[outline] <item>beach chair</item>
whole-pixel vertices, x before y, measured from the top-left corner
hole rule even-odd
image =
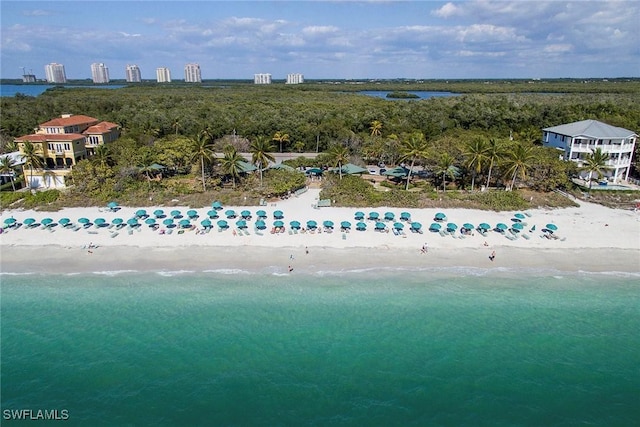
[[[113,232],[110,237],[113,238],[114,238],[120,234],[117,232]]]
[[[527,234],[522,234],[522,237],[527,240],[530,240],[530,236]]]
[[[288,232],[289,235],[293,235],[293,233],[291,229],[289,229]]]
[[[347,237],[345,233],[342,234],[342,239],[345,240],[346,240]]]
[[[131,228],[130,227],[127,231],[129,235],[132,235],[133,233],[133,229]]]
[[[173,232],[173,228],[172,230],[171,228],[167,230],[166,233],[167,234],[172,234]]]

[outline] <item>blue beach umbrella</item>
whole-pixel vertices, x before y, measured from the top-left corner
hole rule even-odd
[[[358,222],[356,225],[356,229],[360,231],[362,231],[366,230],[366,223],[362,222]]]
[[[458,226],[454,223],[447,223],[447,230],[453,231],[457,230]]]
[[[261,221],[260,219],[255,222],[255,226],[257,229],[261,229],[261,230],[266,228],[266,224],[262,219]]]
[[[41,224],[45,226],[49,226],[50,225],[54,222],[52,218],[48,218],[48,217],[41,220]]]
[[[400,223],[401,222],[397,222],[393,224],[394,228],[398,230],[402,230],[404,228],[404,224]]]
[[[208,219],[204,219],[206,220],[202,220],[201,223],[202,226],[208,228],[212,226],[212,224],[210,220]]]
[[[489,224],[485,223],[480,223],[478,227],[483,230],[488,230],[492,227]]]
[[[222,203],[218,201],[214,201],[212,204],[212,208],[217,209],[215,210],[220,210],[224,207],[222,207]]]
[[[246,221],[241,219],[236,222],[236,226],[239,228],[247,228],[247,224]]]
[[[117,225],[119,225],[123,223],[125,221],[121,218],[115,218],[112,220],[112,224]]]
[[[284,226],[284,222],[280,220],[276,220],[276,222],[275,220],[273,224],[274,226],[275,227],[282,227]]]
[[[168,218],[163,221],[163,225],[170,227],[174,225],[174,220],[172,218]]]
[[[334,224],[333,221],[327,220],[326,219],[323,223],[323,225],[324,227],[333,228]]]
[[[208,211],[207,214],[209,217],[209,218],[214,219],[219,217],[217,211],[214,209],[212,209]]]
[[[441,229],[441,225],[438,223],[432,223],[429,228],[430,231],[436,232],[440,230]]]
[[[7,225],[12,225],[16,223],[18,221],[14,218],[12,217],[4,219],[4,223]]]
[[[241,212],[241,216],[244,218],[248,218],[251,217],[251,212],[248,210],[244,210]]]
[[[113,201],[112,201],[107,204],[107,206],[108,208],[113,209],[118,207],[119,206],[117,202]]]
[[[370,212],[368,218],[374,220],[379,218],[379,213],[377,212]]]
[[[106,221],[104,218],[98,218],[94,220],[94,224],[98,227],[101,227],[105,225]]]
[[[196,210],[188,210],[187,212],[187,216],[190,218],[194,218],[198,217],[198,214]]]
[[[82,217],[78,219],[78,223],[82,224],[86,224],[90,223],[90,220],[88,218]]]
[[[267,216],[266,212],[263,210],[258,210],[256,213],[256,215],[260,218],[266,218]]]
[[[496,226],[496,229],[504,231],[504,230],[508,229],[508,226],[506,224],[502,223],[498,223]]]
[[[165,214],[163,210],[162,209],[158,209],[153,212],[157,219],[158,218],[164,217]]]
[[[174,218],[178,218],[182,216],[181,212],[178,210],[172,210],[170,213],[170,215]]]
[[[235,211],[233,210],[228,210],[225,212],[225,216],[228,218],[235,218],[237,216]]]
[[[552,231],[556,231],[558,228],[555,224],[549,223],[551,224],[547,224],[545,228]]]
[[[147,214],[146,210],[142,209],[136,211],[135,215],[140,218],[146,216]]]
[[[275,210],[273,214],[274,218],[278,219],[282,219],[284,216],[282,211],[278,210]]]
[[[520,223],[515,223],[512,225],[512,229],[519,231],[523,230],[524,226]]]
[[[146,224],[149,225],[154,225],[156,223],[156,219],[154,218],[147,218],[145,221]]]
[[[357,220],[360,220],[364,218],[365,216],[365,214],[363,212],[359,211],[354,214],[354,218]]]
[[[445,213],[439,212],[437,213],[436,213],[434,217],[437,221],[441,221],[445,219],[446,217]]]
[[[64,227],[65,227],[71,223],[70,219],[66,217],[62,217],[64,218],[59,219],[58,223]]]
[[[469,223],[464,223],[466,224],[463,224],[462,228],[466,229],[467,230],[473,230],[474,228],[473,224]]]
[[[308,220],[306,224],[307,224],[307,228],[316,228],[317,226],[317,222],[313,220]]]
[[[130,218],[127,222],[128,225],[133,227],[139,225],[138,220],[135,218]]]
[[[290,227],[295,229],[299,229],[301,226],[300,222],[295,220],[290,222]]]
[[[411,224],[411,228],[415,230],[420,230],[422,228],[422,224],[418,222],[412,222]]]
[[[377,230],[381,230],[386,228],[386,226],[385,224],[381,222],[377,222],[375,225],[375,229]]]
[[[400,219],[405,220],[409,220],[411,216],[409,212],[402,212],[400,215]]]
[[[185,228],[190,227],[191,224],[189,220],[187,219],[183,219],[178,222],[180,223],[178,223],[181,228]]]
[[[351,228],[351,223],[348,221],[342,221],[340,224],[342,228]]]
[[[524,219],[525,219],[525,215],[521,213],[518,213],[514,214],[514,217],[521,220]]]
[[[384,219],[387,220],[393,220],[395,217],[394,213],[390,212],[386,212],[384,215]]]
[[[33,218],[26,218],[23,222],[25,225],[30,226],[36,223],[36,220]],[[61,219],[60,223],[62,221]]]

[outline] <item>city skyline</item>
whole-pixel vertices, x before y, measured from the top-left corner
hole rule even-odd
[[[37,79],[47,63],[65,64],[67,79],[91,79],[89,64],[108,63],[112,80],[125,79],[127,63],[139,65],[142,80],[154,80],[157,68],[165,67],[180,76],[186,63],[200,64],[203,79],[250,79],[255,73],[269,73],[279,81],[294,73],[300,73],[307,79],[413,78],[418,79],[459,78],[558,78],[639,77],[640,73],[639,37],[634,24],[640,13],[640,3],[632,1],[568,2],[552,1],[464,1],[448,2],[344,1],[340,2],[308,1],[256,2],[246,1],[195,2],[174,0],[157,2],[85,1],[52,2],[48,1],[2,1],[0,33],[2,41],[0,78],[21,78],[23,68],[36,71]]]

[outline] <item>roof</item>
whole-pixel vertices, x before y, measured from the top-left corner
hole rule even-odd
[[[343,165],[341,169],[342,173],[349,174],[355,174],[368,173],[368,170],[366,169],[351,163],[346,163],[348,164]],[[339,172],[339,168],[335,168],[331,170],[337,173]]]
[[[240,172],[245,173],[257,170],[257,168],[252,164],[248,162],[244,161],[238,161]]]
[[[68,126],[86,124],[90,124],[97,123],[98,119],[89,116],[81,115],[72,115],[69,117],[61,117],[53,119],[44,123],[40,124],[41,127],[64,126]]]
[[[118,125],[114,123],[104,121],[94,125],[93,125],[87,128],[83,133],[83,134],[87,134],[104,133],[109,132],[111,129],[118,128]]]
[[[594,120],[584,120],[567,124],[546,128],[543,131],[549,132],[572,137],[585,136],[597,139],[622,138],[627,138],[636,135],[634,132],[623,128],[612,126],[602,122]]]
[[[14,152],[13,152],[0,155],[0,159],[9,158],[11,159],[14,166],[19,166],[25,163],[25,159],[23,155],[18,151]]]
[[[65,133],[63,134],[36,134],[26,135],[19,137],[14,140],[16,142],[22,142],[29,141],[33,143],[42,143],[50,141],[73,141],[79,139],[86,139],[84,135],[80,134],[70,133]]]

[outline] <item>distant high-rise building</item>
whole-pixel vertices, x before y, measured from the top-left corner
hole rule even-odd
[[[136,65],[127,65],[126,68],[126,81],[129,82],[141,82],[141,73],[139,67]]]
[[[266,73],[262,73],[258,74],[254,74],[254,84],[271,84],[271,74]]]
[[[52,83],[67,83],[66,76],[64,65],[56,63],[51,63],[46,65],[45,66],[45,74],[47,82]]]
[[[91,66],[92,78],[94,83],[98,84],[105,83],[109,83],[110,79],[109,78],[109,74],[108,67],[103,63],[92,63]]]
[[[164,67],[160,67],[156,69],[156,74],[157,82],[160,83],[170,83],[171,81],[171,74],[169,68]]]
[[[26,73],[26,70],[23,66],[23,72],[22,79],[23,83],[35,83],[36,81],[36,77],[33,73],[32,70],[30,73]]]
[[[286,84],[299,84],[304,83],[304,77],[302,74],[298,73],[292,73],[287,75]]]
[[[185,82],[199,83],[202,81],[201,76],[201,72],[199,64],[194,63],[186,64],[184,71],[185,71]]]

